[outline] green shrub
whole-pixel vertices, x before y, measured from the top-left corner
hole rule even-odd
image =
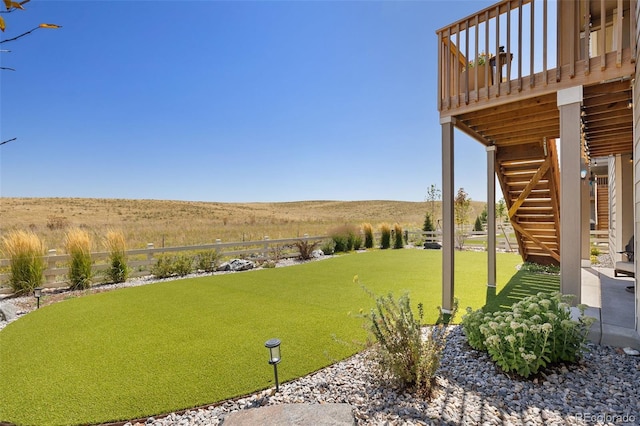
[[[325,241],[321,247],[322,252],[326,255],[330,255],[334,254],[335,248],[335,242],[332,240],[334,239],[330,239]]]
[[[299,254],[298,255],[299,260],[307,260],[311,259],[312,254],[315,249],[320,245],[320,241],[310,241],[306,239],[302,239],[304,240],[299,240],[294,243],[294,245],[297,249]]]
[[[174,271],[176,275],[180,276],[184,276],[190,274],[193,270],[193,258],[185,254],[181,254],[174,257]]]
[[[362,229],[365,237],[364,246],[366,249],[370,249],[374,247],[374,241],[373,228],[371,224],[369,223],[365,223],[362,225]]]
[[[45,249],[43,243],[35,233],[28,231],[12,231],[7,236],[2,238],[3,252],[9,258],[10,264],[9,283],[13,292],[17,295],[23,295],[31,293],[33,289],[39,286],[43,283],[44,279],[45,262],[43,257]]]
[[[105,245],[109,253],[109,266],[105,273],[108,280],[113,283],[119,283],[124,282],[127,280],[129,273],[129,268],[127,264],[126,249],[126,244],[124,234],[120,231],[110,231],[106,233],[105,241]]]
[[[487,351],[496,364],[507,373],[514,373],[525,378],[537,373],[548,365],[560,362],[577,362],[583,349],[587,334],[594,318],[584,316],[584,306],[579,306],[581,314],[578,321],[572,320],[569,302],[574,297],[556,292],[551,294],[539,293],[535,296],[530,296],[513,305],[510,311],[501,311],[485,314],[481,309],[474,312],[469,307],[462,320],[463,329],[470,345],[475,349]]]
[[[380,225],[381,241],[381,247],[382,249],[386,249],[390,248],[391,244],[391,228],[389,224],[385,223],[384,223]]]
[[[177,255],[161,254],[158,258],[155,264],[151,269],[151,274],[159,278],[166,278],[174,276],[181,276],[188,275],[193,269],[193,260],[191,257],[184,254]]]
[[[362,237],[359,235],[354,235],[352,244],[353,248],[353,250],[359,250],[362,248],[363,240],[362,242]]]
[[[401,388],[411,390],[421,397],[429,397],[435,382],[435,376],[451,328],[445,326],[442,311],[437,325],[430,326],[425,336],[423,332],[423,304],[417,304],[418,316],[416,317],[411,307],[410,297],[406,292],[396,301],[391,294],[385,297],[376,297],[369,293],[376,301],[376,307],[371,310],[370,314],[366,315],[368,327],[378,343],[373,350],[373,356],[380,373],[386,374],[395,379]]]
[[[220,253],[216,250],[204,250],[196,253],[195,262],[195,269],[206,272],[214,272],[218,265],[220,258]]]
[[[358,230],[354,226],[350,225],[343,225],[332,230],[329,235],[330,235],[334,243],[334,252],[347,252],[353,249],[356,237],[358,234]]]
[[[428,211],[425,216],[425,220],[423,226],[423,231],[428,232],[430,232],[435,231],[435,227],[430,213]]]
[[[477,216],[474,224],[473,231],[474,231],[478,232],[483,231],[482,223],[480,218],[481,217]]]
[[[265,269],[271,269],[276,267],[277,266],[276,262],[275,262],[271,260],[266,260],[268,261],[264,261],[260,266]]]
[[[78,228],[73,228],[66,233],[64,243],[66,251],[70,257],[68,277],[70,282],[70,290],[86,289],[90,287],[93,276],[91,252],[92,243],[90,235],[85,230]]]
[[[596,256],[596,257],[600,255],[601,253],[599,249],[597,247],[593,246],[592,246],[590,250],[590,255],[592,256]]]
[[[558,275],[560,272],[560,267],[556,265],[543,265],[531,262],[526,262],[521,266],[521,270],[524,271],[533,273],[546,274]]]
[[[394,240],[394,244],[393,248],[396,249],[401,249],[404,247],[403,230],[401,226],[397,223],[396,222],[393,226]]]

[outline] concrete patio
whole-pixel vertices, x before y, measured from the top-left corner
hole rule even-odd
[[[590,331],[589,340],[599,344],[620,347],[631,347],[640,351],[640,337],[635,330],[635,293],[627,291],[627,286],[634,286],[634,279],[630,277],[614,277],[614,272],[612,268],[589,267],[590,268],[582,268],[582,303],[590,306],[585,313],[598,319]]]

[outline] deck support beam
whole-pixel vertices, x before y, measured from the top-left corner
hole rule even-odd
[[[496,200],[495,175],[496,169],[495,165],[496,161],[496,145],[491,145],[486,148],[487,154],[487,250],[488,256],[487,285],[490,287],[496,287]]]
[[[440,120],[442,128],[442,229],[443,234],[442,261],[442,310],[446,313],[451,313],[454,306],[454,192],[454,131],[455,117],[444,117]]]
[[[582,238],[581,209],[575,206],[581,206],[581,107],[583,96],[583,86],[577,86],[557,92],[557,103],[560,113],[560,168],[561,172],[560,181],[560,256],[561,262],[560,285],[562,294],[571,294],[577,296],[572,303],[581,303],[581,242]]]

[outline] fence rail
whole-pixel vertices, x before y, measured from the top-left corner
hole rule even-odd
[[[219,240],[212,244],[177,247],[167,247],[157,248],[151,243],[144,249],[135,249],[126,251],[129,266],[132,270],[130,278],[150,275],[152,266],[157,262],[155,255],[166,253],[185,253],[211,250],[215,250],[223,257],[251,257],[252,260],[261,261],[279,258],[297,257],[299,253],[294,244],[299,241],[307,241],[311,242],[327,240],[328,236],[305,236],[300,238],[272,239],[266,237],[262,240],[224,243]],[[58,255],[55,250],[49,250],[48,255],[44,257],[47,266],[44,272],[45,282],[42,287],[49,288],[58,288],[67,286],[68,262],[70,258],[69,254]],[[109,257],[109,252],[97,252],[91,254],[93,263],[93,273],[100,273],[108,268],[107,261]],[[0,274],[0,294],[9,294],[13,291],[7,285],[9,274]],[[1,259],[0,268],[8,268],[10,264],[9,259]]]
[[[299,241],[324,241],[330,236],[305,236],[300,238],[272,239],[266,237],[262,240],[254,241],[230,242],[223,243],[219,240],[212,244],[177,247],[167,247],[157,248],[151,243],[144,249],[135,249],[126,251],[129,266],[132,270],[130,278],[150,275],[152,266],[157,262],[155,255],[167,253],[194,253],[199,251],[216,250],[221,257],[249,257],[253,260],[262,261],[278,258],[287,258],[296,257],[300,254],[294,244]],[[58,255],[55,250],[49,250],[48,255],[44,256],[47,267],[44,272],[45,279],[44,288],[59,288],[67,286],[68,262],[70,258],[69,254]],[[518,252],[518,245],[515,239],[513,230],[509,225],[497,231],[497,249],[509,252]],[[462,248],[469,249],[486,249],[486,231],[476,231],[466,230]],[[608,247],[609,239],[607,230],[597,231],[590,231],[591,245],[598,248],[601,253],[608,253]],[[425,232],[421,231],[405,231],[406,238],[442,243],[442,231]],[[100,273],[108,268],[109,253],[105,252],[92,253],[93,273]],[[13,291],[7,284],[9,273],[2,273],[0,277],[0,294],[9,294]],[[0,259],[0,268],[8,269],[10,264],[9,259]]]

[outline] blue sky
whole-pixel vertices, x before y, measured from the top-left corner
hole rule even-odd
[[[46,21],[64,26],[58,30],[41,29],[15,42],[0,45],[12,53],[0,53],[0,65],[17,71],[0,71],[0,140],[19,138],[0,147],[0,195],[4,197],[86,197],[166,199],[227,202],[379,199],[423,201],[429,184],[441,185],[441,134],[436,102],[437,29],[494,3],[485,1],[133,1],[30,1],[23,10],[4,15],[8,29],[0,38],[7,39]],[[481,145],[458,133],[456,137],[456,188],[464,187],[474,201],[486,199],[485,151]]]

